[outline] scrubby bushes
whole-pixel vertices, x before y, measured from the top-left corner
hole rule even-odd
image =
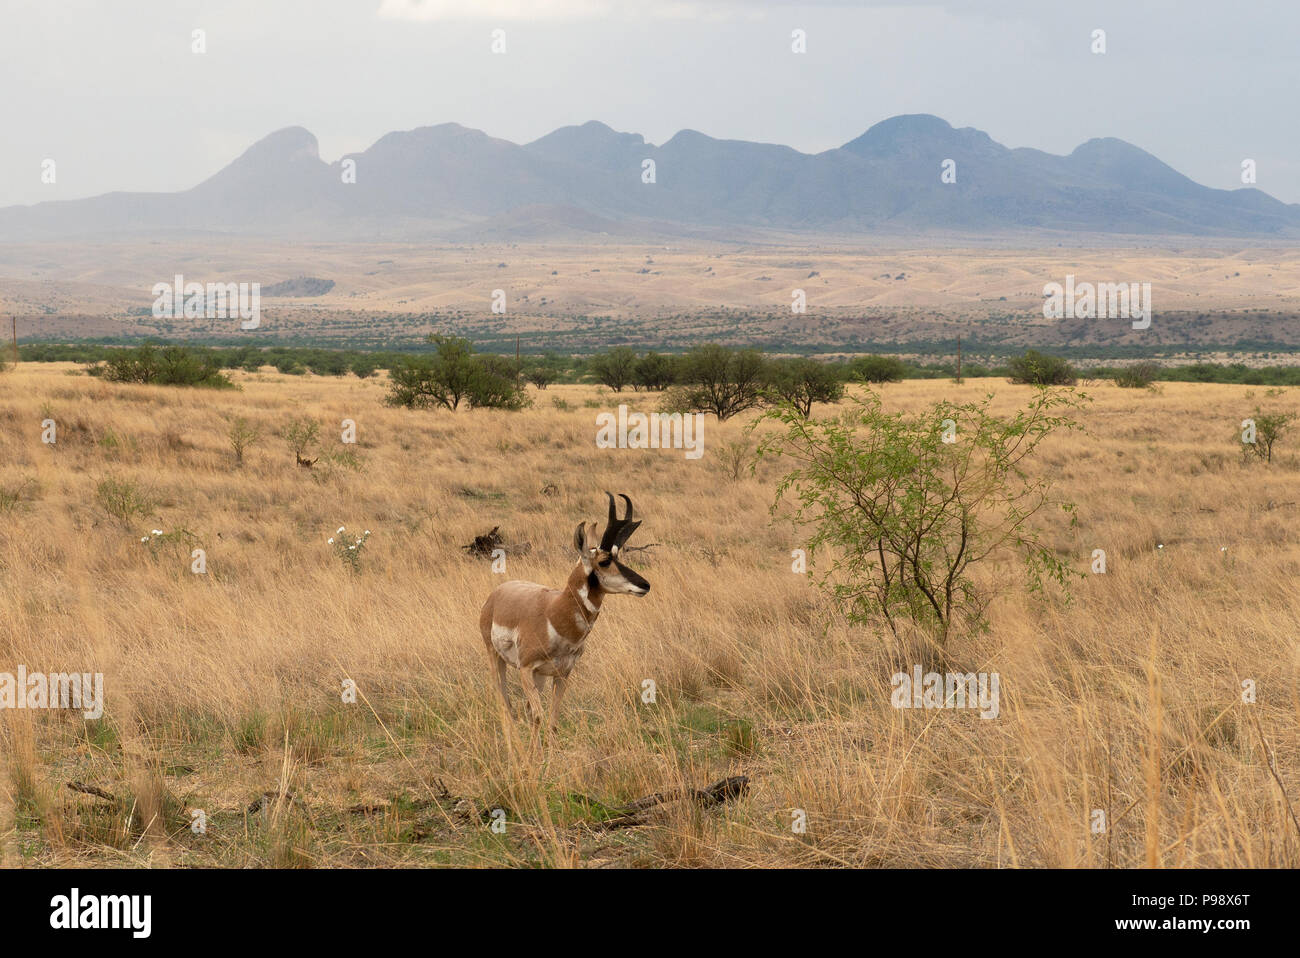
[[[649,352],[637,361],[634,382],[640,388],[653,391],[662,391],[672,385],[676,379],[676,364],[673,358],[653,352]]]
[[[1024,466],[1041,441],[1054,432],[1078,428],[1073,416],[1084,402],[1071,391],[1040,390],[1025,408],[1006,418],[990,412],[991,397],[963,405],[942,401],[918,413],[885,411],[879,392],[869,391],[842,416],[808,421],[788,407],[766,414],[781,430],[764,438],[758,454],[793,466],[778,485],[773,515],[787,504],[794,525],[805,531],[808,555],[819,563],[816,580],[851,622],[872,625],[882,621],[897,635],[900,617],[931,629],[941,645],[958,622],[981,628],[989,596],[977,588],[971,568],[984,560],[1016,555],[1024,564],[1030,590],[1042,590],[1051,580],[1063,586],[1072,574],[1033,519],[1047,508],[1073,508],[1053,495],[1050,477],[1032,477]],[[941,422],[953,421],[962,436],[959,443],[946,442]]]
[[[222,373],[209,356],[195,354],[185,347],[171,346],[159,349],[150,344],[137,348],[116,351],[103,361],[87,367],[87,372],[113,382],[167,385],[198,386],[216,388],[235,388],[234,383]]]
[[[876,384],[901,381],[907,372],[907,366],[899,359],[892,357],[871,355],[857,358],[850,365],[850,370],[853,377],[866,382]]]
[[[121,477],[109,477],[102,480],[96,485],[95,496],[97,502],[103,510],[111,516],[123,522],[152,512],[155,506],[154,498],[145,491],[132,479]]]
[[[619,393],[627,386],[633,384],[638,360],[636,352],[629,347],[618,347],[607,352],[595,355],[590,361],[589,368],[599,382]]]
[[[752,349],[732,349],[715,344],[707,344],[693,349],[680,360],[678,371],[679,385],[665,393],[661,405],[665,412],[710,412],[723,420],[762,405],[766,397],[766,361],[761,353]]]
[[[1271,464],[1273,448],[1289,430],[1296,417],[1294,413],[1266,413],[1257,405],[1252,416],[1243,422],[1241,437],[1244,457],[1248,457],[1253,452],[1256,457]]]
[[[837,403],[844,393],[843,365],[802,358],[770,359],[755,349],[734,349],[713,343],[696,347],[680,357],[671,357],[651,352],[638,359],[631,349],[623,346],[592,358],[587,365],[599,381],[617,392],[630,382],[638,389],[667,390],[659,403],[662,411],[711,413],[723,420],[759,406],[789,403],[805,417],[811,414],[813,403]]]
[[[1160,373],[1160,368],[1156,363],[1145,362],[1122,368],[1115,373],[1114,380],[1115,384],[1122,388],[1150,388]]]
[[[789,403],[805,418],[811,415],[813,403],[837,403],[843,396],[845,386],[834,366],[806,358],[776,360],[770,364],[767,378],[770,397],[774,400]]]
[[[245,453],[248,449],[259,442],[261,437],[261,431],[259,427],[249,421],[246,417],[238,416],[231,421],[227,432],[227,437],[234,455],[236,466],[242,466]]]
[[[391,369],[415,356],[428,354],[434,347],[413,345],[394,350],[335,349],[311,346],[210,346],[185,344],[182,348],[222,369],[242,369],[253,373],[265,366],[282,367],[288,374],[345,375],[350,371],[363,379],[381,369]],[[1201,362],[1179,366],[1156,366],[1155,381],[1236,383],[1249,385],[1300,386],[1300,365],[1253,367],[1239,361],[1226,364]],[[901,379],[952,378],[956,365],[950,361],[927,363],[914,359],[905,361],[893,356],[875,355],[827,362],[845,381],[892,382]],[[603,362],[601,352],[586,358],[549,352],[524,358],[523,377],[541,389],[553,383],[573,383],[595,379],[595,368]],[[98,342],[73,344],[27,343],[19,347],[21,361],[102,363],[123,351],[123,347]],[[630,383],[634,388],[661,391],[677,382],[676,369],[683,356],[649,352],[636,359]],[[1025,356],[1006,361],[970,352],[962,368],[963,378],[1014,377],[1024,368]],[[1094,379],[1111,380],[1125,370],[1111,365],[1092,365],[1079,372]],[[913,346],[920,353],[949,349],[948,343],[918,343]],[[1101,349],[1098,356],[1136,358],[1132,353]],[[1066,360],[1032,352],[1039,360],[1070,367]],[[793,344],[789,351],[802,351]]]
[[[556,380],[557,375],[554,370],[541,363],[531,363],[523,367],[523,375],[526,380],[540,390],[544,390]]]
[[[513,364],[502,357],[476,355],[471,344],[465,338],[436,336],[437,351],[433,356],[411,357],[400,362],[391,370],[389,391],[386,401],[389,405],[423,408],[440,406],[454,412],[463,402],[472,407],[519,409],[530,404]]]
[[[1011,359],[1009,363],[1010,372],[1009,381],[1014,384],[1025,384],[1045,386],[1071,386],[1077,383],[1077,374],[1073,366],[1063,358],[1044,354],[1034,350],[1029,350],[1022,356]]]

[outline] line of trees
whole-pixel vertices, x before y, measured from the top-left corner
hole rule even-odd
[[[813,401],[832,401],[816,397],[830,390],[833,382],[865,381],[875,383],[900,381],[908,376],[909,366],[897,357],[863,356],[848,362],[823,362],[805,357],[787,358],[770,357],[756,349],[736,349],[714,344],[704,344],[677,355],[648,352],[640,356],[632,347],[622,346],[592,356],[585,365],[589,378],[616,391],[631,390],[663,391],[678,386],[701,391],[707,406],[729,408],[738,404],[745,408],[756,406],[756,384],[776,390],[798,404],[806,403],[811,392]],[[525,373],[531,381],[535,371],[548,369],[546,360],[530,361]]]
[[[1117,366],[1076,367],[1062,357],[1031,350],[995,365],[967,362],[962,365],[963,378],[1007,378],[1014,382],[1065,386],[1076,379],[1114,380],[1118,385],[1139,388],[1163,381],[1221,383],[1272,386],[1300,386],[1300,366],[1250,367],[1243,363],[1194,363],[1170,367],[1148,360]],[[537,388],[545,389],[554,383],[599,382],[618,392],[628,389],[660,392],[687,383],[696,350],[675,354],[652,351],[640,353],[626,345],[588,356],[564,355],[554,351],[523,356],[516,366],[515,356],[476,352],[476,356],[497,356],[496,365]],[[173,357],[185,356],[216,370],[242,369],[253,372],[271,366],[281,373],[369,377],[381,370],[403,369],[416,359],[438,353],[438,343],[415,350],[371,351],[290,346],[208,346],[184,344],[149,344],[158,352],[170,350]],[[904,379],[948,378],[956,374],[954,362],[924,363],[891,355],[867,355],[848,360],[779,359],[763,354],[769,363],[813,363],[830,370],[842,381],[892,382]],[[103,370],[124,355],[135,357],[141,348],[88,342],[68,344],[30,343],[19,346],[21,362],[81,362]]]
[[[142,348],[151,347],[157,350],[177,350],[218,370],[242,369],[253,373],[269,365],[284,374],[297,375],[307,374],[341,376],[351,374],[363,378],[375,375],[379,369],[388,369],[410,354],[395,351],[382,353],[309,347],[219,347],[188,344],[163,344],[147,343],[140,347],[128,347],[91,343],[64,344],[34,343],[19,346],[20,360],[30,362],[78,362],[90,365],[107,364],[124,354],[134,355]]]
[[[675,357],[651,352],[643,355],[623,346],[593,358],[590,365],[594,378],[617,393],[629,388],[663,392],[659,407],[666,412],[708,412],[723,420],[752,409],[789,402],[803,417],[809,416],[815,403],[836,403],[843,397],[847,377],[841,367],[805,358],[771,358],[754,349],[736,349],[708,343]],[[524,389],[525,381],[544,389],[553,380],[553,369],[544,363],[519,364],[495,354],[477,354],[467,339],[450,337],[432,337],[438,348],[432,356],[409,357],[391,369],[388,402],[392,405],[457,409],[463,403],[471,407],[519,409],[531,403]],[[872,374],[874,382],[903,377],[901,367],[862,364],[848,369],[860,379]]]

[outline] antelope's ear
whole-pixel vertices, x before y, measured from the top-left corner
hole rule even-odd
[[[574,533],[573,543],[575,550],[581,554],[584,550],[585,526],[585,521],[579,523]]]

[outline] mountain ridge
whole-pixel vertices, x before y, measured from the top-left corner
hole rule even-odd
[[[452,122],[386,133],[363,151],[325,162],[315,135],[301,125],[279,129],[256,141],[230,163],[190,189],[172,193],[110,193],[88,198],[0,208],[0,241],[146,234],[183,230],[239,235],[327,238],[471,238],[479,225],[496,237],[509,237],[514,216],[521,236],[603,234],[612,222],[626,235],[725,229],[861,234],[1078,232],[1085,233],[1289,238],[1300,235],[1300,204],[1286,204],[1255,188],[1220,190],[1197,183],[1134,144],[1112,137],[1090,138],[1065,155],[1005,146],[974,127],[958,128],[931,114],[905,114],[884,119],[839,147],[811,155],[780,144],[723,139],[685,128],[659,146],[595,120],[560,128],[522,145]],[[346,162],[355,163],[355,183],[344,182]],[[956,182],[940,180],[948,160]]]

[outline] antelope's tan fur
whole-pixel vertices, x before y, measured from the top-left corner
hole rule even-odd
[[[626,495],[627,515],[618,520],[610,495],[610,521],[601,540],[595,538],[596,524],[580,523],[575,532],[574,545],[581,557],[561,590],[515,579],[499,586],[490,594],[481,611],[479,626],[495,675],[497,687],[508,715],[513,716],[507,685],[507,668],[518,668],[533,724],[540,724],[543,709],[541,696],[547,676],[554,682],[548,723],[552,730],[557,729],[559,709],[570,673],[584,651],[584,644],[600,613],[604,597],[609,594],[646,595],[650,583],[618,560],[618,551],[639,522],[631,522],[632,506]]]

